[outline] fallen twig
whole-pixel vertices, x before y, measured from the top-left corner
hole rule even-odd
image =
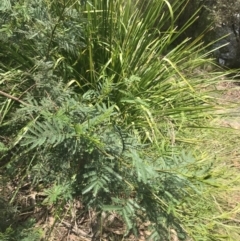
[[[23,101],[18,98],[11,95],[0,90],[0,94],[8,98],[18,102],[24,105],[28,105],[29,107],[29,104]]]

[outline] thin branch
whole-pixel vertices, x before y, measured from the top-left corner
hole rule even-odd
[[[24,105],[30,106],[29,105],[29,104],[23,101],[18,98],[11,95],[0,90],[0,95],[2,95],[8,98],[18,102]]]
[[[50,52],[50,48],[53,41],[54,36],[57,28],[63,18],[64,12],[66,8],[65,3],[64,4],[64,5],[59,17],[57,21],[57,22],[53,28],[50,38],[50,40],[48,44],[47,51],[47,57],[49,56]]]

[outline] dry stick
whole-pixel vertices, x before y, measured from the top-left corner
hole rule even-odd
[[[8,98],[16,101],[24,105],[30,106],[29,105],[29,104],[23,101],[18,98],[8,94],[9,93],[6,93],[0,90],[0,95],[2,95]]]

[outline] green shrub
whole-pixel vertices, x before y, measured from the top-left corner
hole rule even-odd
[[[23,224],[13,228],[12,227],[8,227],[4,232],[0,232],[0,241],[39,241],[43,237],[43,233],[41,229],[37,228],[34,228],[33,226],[35,222],[33,222],[35,221],[30,219],[30,220],[24,222]]]

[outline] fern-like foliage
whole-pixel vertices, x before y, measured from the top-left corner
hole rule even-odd
[[[35,0],[31,1],[25,0],[22,1],[6,0],[0,3],[0,12],[2,17],[0,18],[1,32],[0,39],[1,47],[0,45],[2,59],[3,63],[9,67],[15,67],[16,64],[23,69],[28,68],[28,70],[34,67],[35,61],[37,59],[46,59],[50,60],[64,59],[65,57],[70,61],[66,61],[66,63],[73,64],[79,56],[79,54],[85,44],[83,29],[84,22],[83,18],[76,9],[72,7],[71,1],[61,3],[54,1],[50,4],[45,0]],[[11,55],[15,56],[15,60],[13,61],[3,56],[11,56]],[[75,7],[80,4],[74,3]],[[61,67],[66,68],[66,65]]]
[[[46,196],[43,205],[62,205],[75,197],[81,197],[86,207],[93,208],[98,211],[105,211],[118,213],[126,224],[126,236],[130,231],[138,235],[137,223],[141,220],[149,220],[151,224],[149,228],[151,232],[150,240],[167,240],[169,236],[169,228],[173,228],[181,237],[186,237],[180,222],[181,212],[178,207],[187,202],[189,195],[201,195],[201,186],[211,184],[209,177],[212,166],[196,168],[196,159],[184,153],[167,158],[158,154],[152,155],[148,153],[152,147],[148,145],[142,145],[134,131],[129,131],[123,126],[118,126],[120,115],[118,107],[113,103],[102,101],[102,93],[91,90],[82,95],[75,93],[71,88],[67,88],[63,81],[57,80],[57,76],[52,72],[50,62],[40,62],[31,78],[36,78],[36,88],[23,99],[27,105],[23,105],[17,111],[11,123],[17,123],[23,128],[16,135],[13,143],[18,147],[8,169],[12,170],[12,174],[17,173],[17,169],[11,169],[11,166],[27,166],[26,173],[30,176],[33,187],[37,188],[40,183]]]
[[[17,227],[12,228],[12,227],[7,228],[4,232],[0,233],[0,241],[38,241],[42,239],[43,237],[43,231],[39,228],[34,228],[35,221],[32,219],[29,220],[25,222],[21,225]]]

